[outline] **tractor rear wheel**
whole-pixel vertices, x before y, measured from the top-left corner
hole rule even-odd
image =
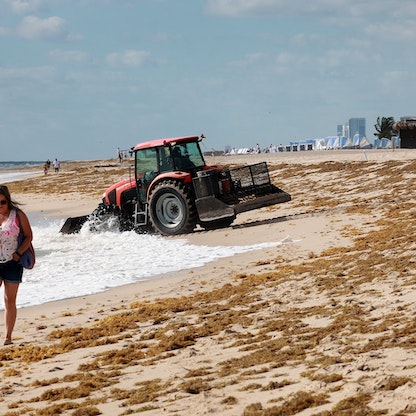
[[[188,187],[181,182],[169,180],[161,182],[155,186],[150,195],[149,200],[149,214],[151,226],[158,232],[164,235],[172,235],[183,234],[192,232],[196,225],[197,221],[197,213],[192,194]]]

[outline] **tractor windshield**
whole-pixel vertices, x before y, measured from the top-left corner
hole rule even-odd
[[[140,149],[136,151],[135,160],[135,165],[136,179],[146,188],[158,174],[178,170],[189,171],[195,169],[202,168],[205,164],[204,160],[197,142],[176,142],[170,143],[165,146]]]
[[[201,153],[197,142],[189,142],[187,143],[176,143],[171,144],[171,160],[173,161],[174,169],[187,171],[192,169],[199,168],[203,167],[205,163]]]

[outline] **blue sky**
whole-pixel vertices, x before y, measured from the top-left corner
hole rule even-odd
[[[397,120],[402,116],[415,115],[416,63],[416,2],[412,0],[209,0],[0,0],[0,160],[43,160],[56,157],[62,160],[98,159],[115,157],[117,147],[128,148],[142,141],[156,138],[198,134],[205,134],[204,149],[223,149],[227,146],[240,147],[286,143],[295,139],[318,138],[336,134],[337,125],[353,117],[366,117],[367,137],[373,142],[374,125],[378,116],[392,116]]]

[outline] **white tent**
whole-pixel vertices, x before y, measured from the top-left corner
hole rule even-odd
[[[340,136],[340,147],[344,149],[348,149],[353,147],[353,142],[351,138],[348,138],[344,136]]]
[[[340,143],[339,136],[329,136],[324,139],[325,141],[325,145],[326,149],[337,149],[340,147]]]
[[[314,140],[313,149],[316,150],[325,150],[326,148],[325,143],[325,139],[316,139]]]
[[[378,149],[392,149],[394,144],[394,148],[400,148],[400,138],[396,136],[393,136],[391,140],[390,140],[386,138],[378,139],[376,138],[374,141],[374,147]]]
[[[372,147],[370,143],[365,136],[363,136],[359,134],[355,134],[353,137],[352,142],[353,140],[353,147],[358,148],[367,149]]]

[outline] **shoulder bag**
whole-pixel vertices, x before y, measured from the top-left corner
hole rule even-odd
[[[32,242],[29,247],[21,256],[19,262],[24,268],[28,269],[32,269],[34,266],[36,261],[36,257],[33,245],[32,246]],[[19,227],[20,231],[18,237],[18,246],[20,246],[24,239],[25,238],[20,224],[20,220],[19,211],[16,212],[16,213],[18,220]]]

